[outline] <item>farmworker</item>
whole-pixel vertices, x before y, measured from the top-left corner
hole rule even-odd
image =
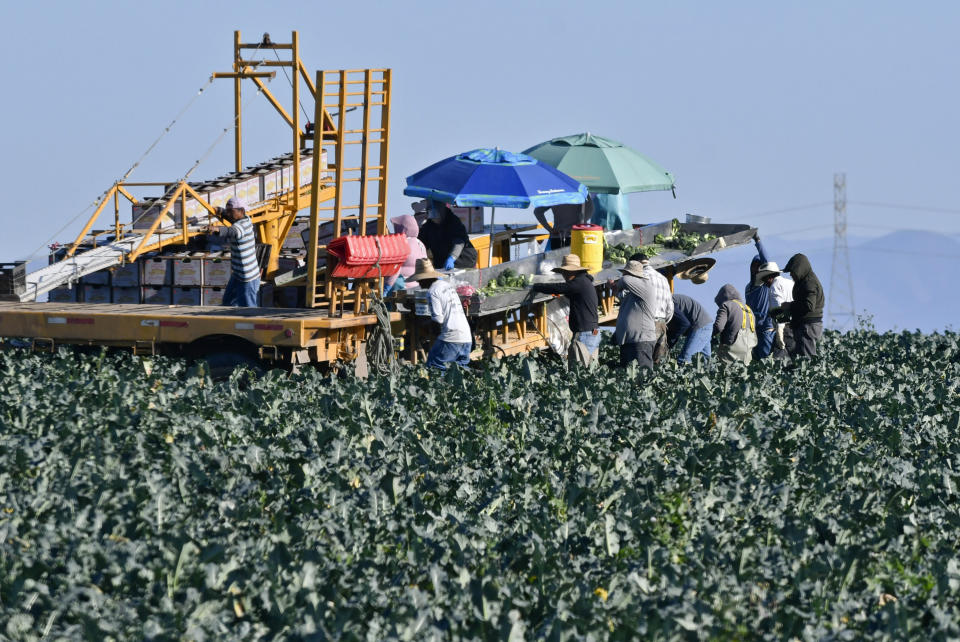
[[[445,203],[429,200],[427,220],[420,228],[418,235],[432,258],[433,265],[442,265],[444,270],[451,270],[455,268],[474,268],[477,263],[478,253],[469,239],[466,228],[462,222]]]
[[[824,295],[822,285],[813,270],[807,257],[799,252],[790,258],[784,269],[793,276],[794,284],[792,292],[793,301],[782,306],[787,308],[791,316],[791,327],[795,345],[791,356],[817,356],[817,342],[822,338],[823,326],[822,322],[824,302]]]
[[[669,281],[662,273],[650,267],[649,259],[641,252],[631,256],[631,260],[639,260],[643,265],[645,271],[653,283],[655,291],[655,297],[653,310],[656,332],[656,343],[653,358],[655,364],[665,357],[669,350],[667,338],[667,325],[674,313],[674,305]]]
[[[554,249],[569,246],[571,241],[571,235],[573,226],[590,220],[593,215],[593,202],[589,198],[582,204],[567,204],[548,207],[538,207],[534,208],[534,214],[539,223],[547,230],[550,235],[547,249]],[[546,216],[547,210],[552,210],[554,221],[553,226],[548,223]]]
[[[780,316],[785,309],[783,304],[793,302],[792,290],[794,283],[791,279],[785,277],[781,274],[775,277],[771,286],[772,301],[771,314],[775,322],[774,357],[781,359],[788,357],[794,350],[794,343],[792,330],[787,323],[781,322]],[[774,262],[770,266],[777,266]]]
[[[668,325],[668,342],[671,347],[678,343],[681,338],[685,338],[685,342],[678,359],[678,363],[682,364],[689,363],[694,355],[698,353],[702,354],[707,358],[711,357],[712,318],[705,308],[697,301],[689,296],[675,293],[672,297],[674,308],[674,313]]]
[[[417,281],[406,281],[415,272],[417,260],[426,258],[426,249],[423,243],[418,239],[419,227],[414,216],[408,214],[395,217],[391,219],[396,234],[405,234],[409,250],[407,257],[398,274],[387,278],[385,282],[385,289],[384,296],[387,296],[390,292],[402,289],[410,289],[418,287]]]
[[[552,269],[562,275],[565,281],[558,283],[534,283],[531,290],[541,293],[566,296],[569,301],[570,309],[568,320],[569,327],[573,335],[568,354],[568,360],[571,368],[577,365],[589,366],[598,352],[601,337],[599,331],[598,298],[593,279],[587,268],[582,266],[579,256],[571,253],[564,257],[561,266]]]
[[[451,362],[464,367],[469,364],[472,344],[472,333],[466,318],[461,301],[453,285],[443,278],[443,274],[437,272],[429,259],[423,258],[416,261],[416,269],[410,279],[419,283],[419,287],[428,289],[428,301],[431,319],[442,327],[427,357],[426,367],[446,370]]]
[[[251,219],[247,216],[245,203],[239,198],[231,197],[222,209],[217,210],[218,216],[232,224],[222,233],[229,239],[231,254],[231,275],[225,288],[222,305],[236,307],[256,307],[260,285],[260,271],[255,252],[255,233]]]
[[[614,334],[614,340],[620,347],[620,364],[622,368],[632,361],[636,361],[642,368],[653,369],[653,353],[656,342],[656,329],[653,315],[656,297],[656,287],[650,273],[655,271],[636,260],[629,260],[621,270],[622,276],[619,281],[617,289],[620,305],[616,328]]]
[[[750,280],[747,285],[744,292],[747,305],[751,308],[756,319],[757,345],[753,350],[753,359],[763,359],[770,355],[772,351],[775,337],[775,323],[770,314],[772,295],[770,286],[758,277],[760,266],[770,264],[758,234],[754,239],[758,253],[750,263]],[[777,275],[779,274],[779,269],[775,268]]]
[[[757,344],[755,317],[749,307],[745,305],[739,292],[732,284],[725,284],[719,291],[715,299],[718,309],[712,332],[714,336],[719,335],[719,346],[717,350],[718,357],[724,361],[730,362],[741,361],[747,365],[751,362],[753,349]]]
[[[593,207],[593,215],[590,222],[600,226],[607,230],[632,230],[633,228],[629,214],[629,206],[624,193],[612,194],[590,193]]]

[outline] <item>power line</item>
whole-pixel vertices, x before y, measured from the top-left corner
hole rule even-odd
[[[779,214],[806,210],[824,207],[831,204],[830,202],[821,202],[804,205],[795,206],[779,209],[766,211],[753,214],[745,215],[745,218],[756,218]]]
[[[880,202],[862,201],[849,201],[850,204],[874,207],[914,211],[919,211],[935,213],[960,214],[960,209],[943,208],[915,205],[897,204]]]

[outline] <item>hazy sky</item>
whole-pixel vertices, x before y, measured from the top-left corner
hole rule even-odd
[[[901,226],[960,234],[960,207],[956,188],[960,134],[956,122],[959,3],[847,2],[527,2],[490,0],[483,2],[166,2],[3,2],[0,11],[6,34],[5,100],[0,103],[4,218],[10,229],[0,240],[0,258],[25,258],[89,204],[136,160],[214,71],[229,71],[234,28],[251,41],[268,31],[275,41],[289,41],[291,29],[299,29],[304,62],[312,69],[391,67],[394,71],[389,204],[392,212],[408,212],[404,177],[442,157],[484,145],[520,151],[550,137],[587,131],[618,139],[655,159],[677,177],[677,199],[658,192],[630,196],[635,222],[665,219],[691,211],[724,222],[750,222],[772,235],[814,228],[793,238],[830,236],[833,172],[847,172],[850,225],[851,232],[865,237]],[[131,178],[139,180],[177,180],[231,122],[231,81],[218,81],[201,96]],[[253,163],[290,150],[287,128],[262,99],[245,113],[245,161]],[[193,176],[200,180],[232,169],[232,136],[228,135]],[[883,208],[862,203],[903,204],[955,210],[941,213]],[[802,211],[756,217],[756,213],[820,203]],[[286,97],[286,80],[279,74],[270,89]]]

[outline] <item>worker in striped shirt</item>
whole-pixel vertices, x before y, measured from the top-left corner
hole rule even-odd
[[[255,245],[255,233],[252,221],[246,214],[246,207],[242,200],[235,197],[228,200],[224,208],[218,212],[223,219],[231,223],[225,234],[230,243],[231,259],[231,275],[224,292],[222,305],[234,307],[257,307],[260,284],[260,269],[256,258]]]

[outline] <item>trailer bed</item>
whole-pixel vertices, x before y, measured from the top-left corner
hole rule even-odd
[[[199,306],[0,302],[0,336],[30,339],[37,345],[76,344],[132,347],[143,352],[155,353],[163,346],[192,344],[213,337],[235,338],[262,349],[268,347],[278,354],[308,351],[310,355],[300,354],[298,362],[331,360],[341,356],[340,351],[363,339],[365,329],[378,321],[374,315],[331,317],[323,309],[246,308]],[[390,321],[399,321],[401,315],[393,313]]]

